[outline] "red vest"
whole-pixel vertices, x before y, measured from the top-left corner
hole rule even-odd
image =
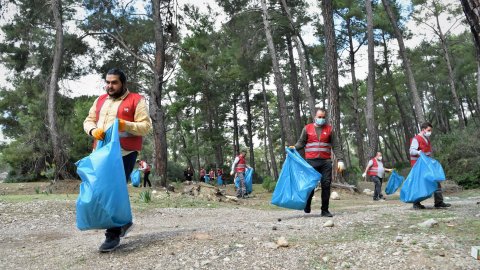
[[[146,167],[144,171],[145,172],[150,172],[151,170],[150,164],[149,166],[145,161],[141,161],[140,164],[141,167],[143,167],[141,168]]]
[[[420,135],[416,135],[414,138],[417,140],[418,144],[419,145],[417,150],[420,151],[422,151],[425,155],[430,156],[432,151],[431,147],[430,140],[427,139],[427,142],[424,137]],[[412,167],[416,162],[419,157],[419,155],[410,155],[410,162]]]
[[[246,170],[246,162],[244,156],[240,155],[238,156],[239,160],[236,166],[235,171],[238,172],[245,172]]]
[[[331,137],[332,127],[326,124],[322,126],[320,137],[316,134],[315,125],[312,123],[305,126],[307,134],[307,142],[305,148],[305,159],[313,159],[317,158],[324,159],[331,159]]]
[[[121,103],[118,108],[117,114],[117,118],[132,122],[134,122],[134,118],[137,105],[139,101],[143,98],[140,94],[136,93],[129,93],[126,97]],[[142,144],[143,140],[142,136],[131,135],[127,137],[121,137],[120,140],[121,147],[125,150],[130,151],[140,151],[142,148]],[[98,122],[101,109],[105,101],[108,97],[108,93],[100,96],[97,102],[96,107],[96,118]],[[94,148],[96,144],[96,140],[94,146]]]
[[[378,176],[378,163],[376,159],[377,158],[373,158],[372,161],[373,161],[373,165],[371,166],[367,172],[368,175],[371,176]]]

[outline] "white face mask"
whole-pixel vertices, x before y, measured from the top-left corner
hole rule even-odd
[[[376,159],[380,161],[382,160],[382,156],[381,156]]]
[[[425,131],[424,134],[426,137],[430,137],[431,135],[431,131]]]

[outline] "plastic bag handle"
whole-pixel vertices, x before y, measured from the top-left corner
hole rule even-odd
[[[118,132],[119,119],[117,118],[116,117],[113,124],[105,133],[105,138],[106,139],[97,141],[97,145],[96,149],[99,149],[107,144],[111,142],[118,142],[119,140],[119,130]]]

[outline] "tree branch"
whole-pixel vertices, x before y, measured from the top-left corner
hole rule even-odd
[[[107,32],[86,32],[85,34],[80,37],[80,39],[82,39],[88,36],[102,35],[107,36],[113,39],[125,50],[131,55],[139,61],[147,65],[148,65],[151,70],[155,70],[152,62],[139,55],[131,50],[128,46],[122,39],[121,37]]]

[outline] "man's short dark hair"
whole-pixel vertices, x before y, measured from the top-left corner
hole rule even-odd
[[[432,124],[428,122],[425,122],[421,124],[421,130],[425,129],[429,128],[427,127],[433,128]]]
[[[315,113],[319,112],[317,111],[323,111],[321,112],[327,113],[326,109],[322,107],[316,107],[315,109]]]
[[[119,76],[119,78],[123,86],[125,87],[127,78],[126,77],[125,73],[121,70],[117,68],[113,68],[109,70],[108,69],[107,75],[115,75]]]

